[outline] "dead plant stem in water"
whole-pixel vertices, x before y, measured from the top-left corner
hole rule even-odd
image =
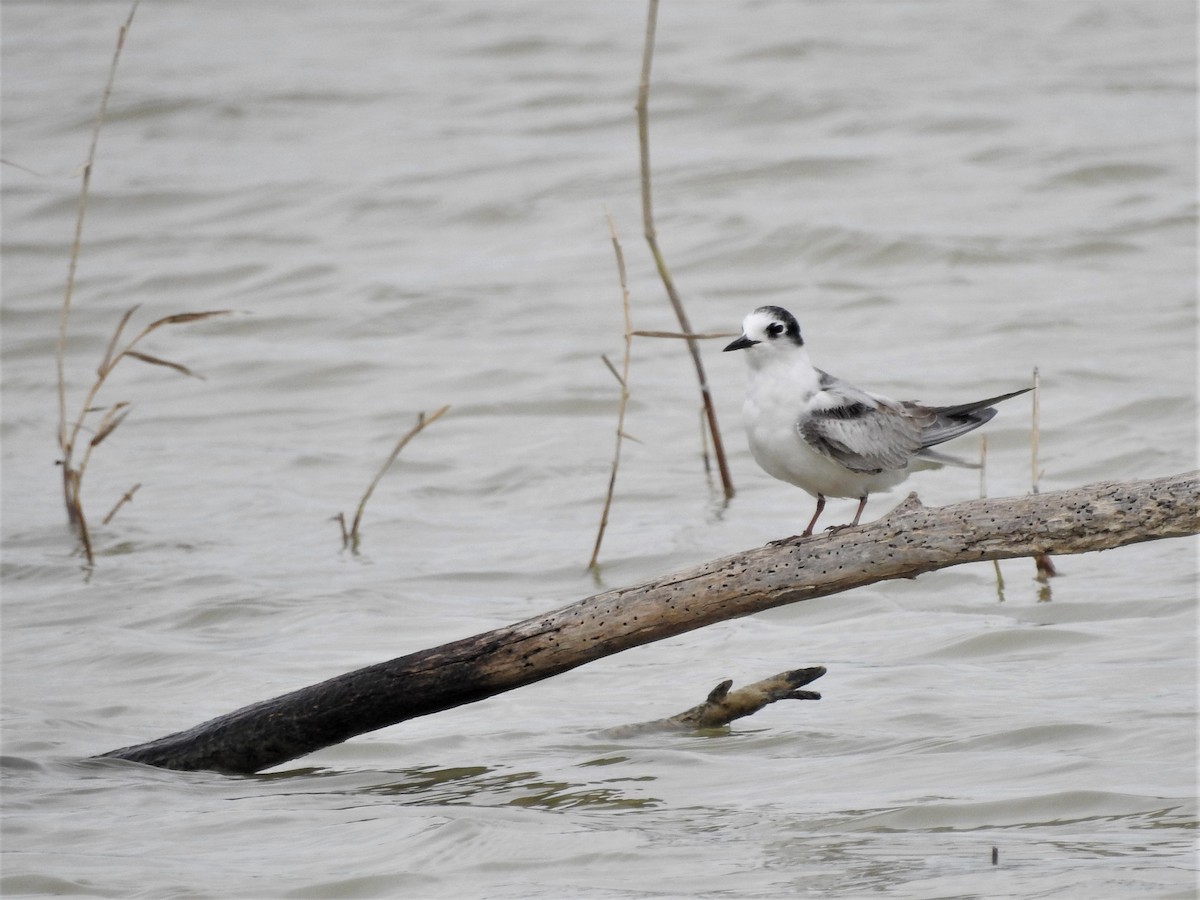
[[[65,454],[67,443],[67,428],[65,366],[64,360],[67,331],[83,228],[87,207],[91,174],[94,163],[100,133],[115,80],[119,60],[127,34],[140,1],[134,0],[126,20],[119,30],[116,44],[93,130],[88,155],[82,171],[81,190],[68,266],[68,272],[62,309],[60,315],[57,351],[56,355],[59,411],[59,445]]]
[[[168,368],[185,375],[195,376],[188,367],[135,349],[141,341],[160,327],[193,322],[229,312],[225,310],[169,315],[153,321],[122,347],[120,342],[125,329],[138,307],[131,307],[122,315],[108,343],[102,361],[74,419],[68,420],[65,363],[67,337],[83,228],[99,137],[112,91],[122,49],[140,0],[135,0],[124,23],[120,28],[92,134],[88,155],[82,171],[81,188],[62,307],[60,312],[56,358],[58,407],[58,437],[65,503],[69,521],[76,532],[89,565],[94,564],[94,552],[81,497],[82,482],[93,452],[127,417],[131,405],[125,400],[105,406],[95,406],[99,392],[116,366],[126,357]],[[79,456],[79,442],[90,414],[103,411],[98,425],[88,429],[92,435]],[[122,505],[131,499],[139,485],[126,492],[103,520],[107,524]]]
[[[726,459],[714,405],[697,344],[692,336],[693,330],[658,244],[653,220],[650,175],[648,106],[650,76],[655,40],[658,0],[649,0],[642,66],[636,107],[639,139],[643,222],[645,237],[659,274],[686,341],[696,372],[704,410],[725,499],[729,501],[735,494]]]
[[[631,333],[633,336],[690,340],[701,340],[737,337],[737,333],[729,332],[701,333],[688,333],[652,330],[636,330]]]
[[[427,417],[424,412],[420,412],[416,423],[406,434],[401,437],[367,488],[359,502],[350,529],[346,528],[344,515],[340,513],[334,518],[340,523],[344,547],[356,551],[360,540],[360,528],[366,504],[376,487],[407,444],[419,433],[451,409],[448,405],[444,405]]]
[[[201,377],[184,365],[136,350],[137,345],[146,337],[163,326],[190,323],[230,313],[226,310],[174,314],[159,318],[146,326],[120,350],[116,350],[123,330],[137,308],[133,307],[123,315],[115,330],[93,382],[87,392],[76,416],[61,444],[65,502],[69,519],[76,530],[89,565],[94,562],[94,552],[83,506],[81,492],[84,476],[95,449],[124,422],[131,409],[129,401],[119,401],[106,407],[94,405],[98,394],[112,372],[123,359],[130,358],[153,365],[164,367],[190,377]],[[79,441],[90,413],[102,411],[99,424],[90,430],[91,437],[77,460]],[[104,519],[106,524],[123,503],[132,498],[131,489]]]
[[[985,499],[987,495],[986,466],[987,460],[987,436],[980,436],[980,459],[979,463],[980,477],[979,495],[980,499]],[[998,560],[992,560],[996,582],[997,597],[999,602],[1004,602],[1004,581]]]
[[[617,265],[622,304],[624,326],[623,341],[623,358],[620,372],[606,357],[602,356],[602,360],[618,382],[620,389],[617,417],[615,446],[605,501],[591,557],[588,566],[589,570],[595,570],[607,525],[615,488],[623,440],[627,437],[624,426],[626,410],[629,397],[629,379],[631,360],[631,348],[633,335],[629,295],[623,251],[613,222],[610,215],[608,222]]]
[[[1036,366],[1033,371],[1031,444],[1031,490],[1034,495],[1040,492],[1040,479],[1043,473],[1040,467],[1039,458],[1040,432],[1040,376],[1039,371]],[[1049,555],[1045,552],[1034,555],[1036,579],[1044,584],[1048,583],[1048,579],[1058,574],[1055,566]],[[1047,585],[1040,599],[1049,600],[1049,589]]]
[[[109,524],[119,510],[127,503],[131,503],[135,494],[141,488],[141,483],[136,483],[119,499],[102,521],[103,526]]]

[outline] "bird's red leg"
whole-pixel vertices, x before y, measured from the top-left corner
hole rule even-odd
[[[850,528],[858,525],[868,499],[866,493],[859,500],[859,504],[852,522],[850,524]]]
[[[814,514],[807,527],[801,536],[806,537],[811,536],[815,525],[825,506],[826,498],[821,494],[817,494],[817,505]]]

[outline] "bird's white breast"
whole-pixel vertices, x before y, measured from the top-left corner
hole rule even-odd
[[[906,469],[883,472],[877,475],[854,472],[812,448],[801,436],[799,425],[813,406],[824,407],[819,374],[811,365],[797,363],[796,359],[778,361],[767,359],[752,369],[743,410],[743,416],[750,450],[757,463],[773,477],[797,486],[814,495],[858,498],[867,493],[885,490],[901,482],[907,475]]]

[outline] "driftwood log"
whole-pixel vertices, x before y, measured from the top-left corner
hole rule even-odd
[[[1150,480],[1105,483],[1014,498],[976,500],[939,508],[925,508],[912,493],[900,506],[873,523],[806,538],[797,537],[707,563],[636,586],[608,591],[519,623],[354,671],[235,711],[176,734],[102,755],[171,769],[250,773],[280,764],[363,733],[486,698],[571,670],[596,659],[721,621],[889,579],[906,578],[962,563],[1050,554],[1061,555],[1108,549],[1138,542],[1200,533],[1200,480],[1195,472]]]

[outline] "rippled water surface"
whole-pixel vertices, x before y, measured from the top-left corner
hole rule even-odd
[[[1062,577],[1039,586],[1029,561],[974,565],[796,605],[633,650],[525,689],[358,738],[257,777],[238,778],[87,761],[89,755],[175,731],[259,699],[795,533],[812,501],[755,469],[737,426],[744,361],[703,348],[739,493],[724,507],[700,462],[698,409],[687,354],[677,342],[637,340],[627,444],[598,579],[585,572],[609,472],[617,387],[599,357],[621,355],[621,307],[606,212],[624,244],[636,328],[674,327],[641,235],[634,105],[645,13],[642,2],[145,3],[130,29],[94,168],[66,360],[70,409],[77,409],[119,316],[136,303],[134,327],[175,312],[231,308],[232,316],[158,331],[144,348],[203,374],[204,381],[133,361],[121,367],[100,402],[133,401],[131,416],[95,451],[84,486],[99,558],[87,571],[66,528],[56,458],[55,343],[84,158],[124,3],[5,3],[3,9],[3,889],[6,896],[189,897],[1192,897],[1196,870],[1196,542],[1162,541],[1057,561]],[[651,100],[656,226],[697,330],[733,332],[751,307],[773,302],[796,312],[818,365],[885,394],[952,403],[1019,387],[1040,367],[1042,489],[1186,471],[1196,459],[1196,21],[1191,1],[663,2]],[[778,703],[722,734],[605,738],[604,728],[680,712],[726,676],[742,683],[813,663],[827,666],[820,703]],[[1030,489],[1029,404],[1014,400],[988,428],[988,493],[1017,495]],[[343,552],[337,526],[418,411],[453,408],[410,445],[367,505],[359,554]],[[908,482],[931,505],[977,496],[977,473],[944,469]],[[98,521],[133,483],[141,489],[107,526]],[[870,518],[899,501],[901,491],[872,499]],[[826,515],[848,519],[854,504],[837,500]]]

